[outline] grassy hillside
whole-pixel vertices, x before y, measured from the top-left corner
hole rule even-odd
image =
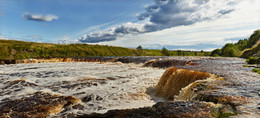
[[[21,41],[5,40],[0,40],[0,59],[15,59],[36,58],[47,58],[62,57],[60,58],[69,57],[80,57],[101,56],[165,56],[165,54],[163,54],[161,50],[157,50],[137,49],[133,49],[120,47],[110,46],[93,45],[83,44],[72,44],[68,45],[52,44],[43,43],[25,42]],[[169,51],[169,55],[167,56],[207,56],[211,53],[207,52],[203,52],[183,51]]]
[[[242,39],[237,42],[238,43],[230,43],[226,44],[223,48],[212,51],[211,56],[216,56],[233,57],[240,57],[247,58],[254,55],[254,54],[259,53],[260,45],[259,47],[260,41],[260,30],[256,30],[250,37],[249,39]]]

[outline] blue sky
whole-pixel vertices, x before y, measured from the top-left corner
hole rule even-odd
[[[259,0],[181,0],[93,0],[0,0],[0,37],[9,40],[19,40],[49,43],[86,43],[93,44],[110,45],[134,48],[141,44],[144,48],[155,49],[160,49],[163,47],[172,50],[182,49],[187,50],[210,50],[221,47],[226,43],[237,41],[239,39],[248,37],[255,30],[260,28],[260,15]]]

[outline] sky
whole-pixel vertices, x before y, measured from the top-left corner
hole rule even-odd
[[[227,43],[233,43],[241,39],[248,38],[255,30],[260,29],[260,13],[259,0],[0,0],[0,38],[8,40],[18,40],[35,42],[65,44],[81,43],[118,46],[131,48],[135,48],[140,45],[144,48],[151,49],[160,49],[164,47],[170,50],[201,50],[210,51],[223,46]]]

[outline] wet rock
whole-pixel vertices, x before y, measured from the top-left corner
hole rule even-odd
[[[114,77],[107,77],[108,80],[116,80],[116,78]]]
[[[96,98],[97,102],[98,101],[104,100],[103,99],[101,96],[97,95]]]
[[[104,114],[99,114],[95,113],[88,115],[77,116],[79,117],[77,118],[89,118],[93,117],[108,118],[118,118],[122,117],[127,118],[159,118],[157,117],[166,118],[182,118],[186,117],[193,118],[208,118],[213,117],[210,105],[206,104],[207,103],[191,102],[160,102],[151,107],[147,107],[134,109],[114,110],[111,110]]]
[[[0,62],[3,64],[16,64],[16,60],[14,59],[1,59]]]
[[[0,117],[6,117],[19,118],[24,117],[22,118],[37,117],[46,117],[52,115],[54,115],[60,112],[64,109],[70,106],[72,106],[81,102],[81,100],[71,96],[66,96],[52,95],[48,93],[38,92],[35,93],[30,95],[26,95],[30,97],[23,97],[19,99],[11,100],[11,99],[4,102],[0,103]]]
[[[91,95],[88,95],[81,100],[84,102],[88,102],[92,100],[93,100],[94,96],[94,94],[89,94]]]
[[[195,100],[205,101],[208,102],[212,102],[216,104],[218,103],[219,104],[227,104],[232,106],[235,107],[240,105],[249,103],[250,99],[246,97],[242,96],[232,96],[224,95],[212,94],[208,92],[202,92],[198,94],[194,99]]]
[[[73,109],[83,110],[84,108],[84,106],[79,104],[72,106]]]
[[[104,99],[102,97],[98,95],[91,94],[89,95],[88,95],[81,100],[84,102],[88,102],[92,100],[95,100],[100,101]]]
[[[192,61],[183,60],[171,59],[153,59],[155,60],[150,60],[144,63],[143,66],[144,67],[148,67],[163,68],[168,68],[174,66],[186,66],[197,65],[199,64]]]
[[[0,61],[0,64],[5,64],[5,62],[4,61]]]
[[[85,79],[81,79],[74,81],[63,81],[52,84],[54,85],[46,86],[49,88],[53,90],[54,91],[59,91],[60,88],[64,88],[69,90],[74,89],[79,90],[86,87],[98,86],[102,84],[106,84],[107,79],[103,79],[91,78],[83,78]]]
[[[4,84],[8,84],[5,88],[4,86],[4,90],[9,89],[15,88],[19,88],[19,86],[23,86],[21,87],[25,86],[24,87],[30,86],[31,87],[35,87],[39,85],[25,81],[25,79],[17,79],[19,80],[10,81]]]
[[[79,95],[86,94],[86,92],[82,92],[73,94],[74,95]]]

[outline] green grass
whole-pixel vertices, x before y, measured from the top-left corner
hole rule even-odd
[[[249,67],[251,65],[245,64],[247,65],[243,65],[243,67]]]
[[[0,40],[0,59],[16,59],[37,58],[56,58],[77,57],[83,57],[104,56],[164,56],[161,50],[154,50],[142,49],[141,51],[136,49],[127,48],[112,46],[93,45],[85,44],[72,44],[68,45],[62,44],[54,44],[42,43],[26,42],[22,41],[6,40]],[[171,57],[172,56],[209,56],[210,52],[190,51],[183,51],[180,50],[176,51],[169,51]]]

